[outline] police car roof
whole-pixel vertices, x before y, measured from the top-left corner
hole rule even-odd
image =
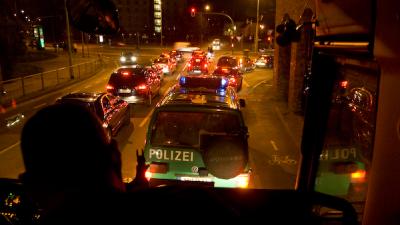
[[[169,106],[179,106],[183,107],[187,106],[194,107],[218,108],[235,109],[239,109],[239,105],[236,101],[233,96],[217,94],[216,91],[212,92],[208,90],[204,89],[205,90],[197,89],[189,89],[180,87],[178,85],[172,89],[164,98],[159,104],[158,107]]]
[[[202,77],[190,77],[190,76],[180,80],[185,80],[185,85],[181,82],[170,89],[168,93],[164,98],[159,104],[159,106],[171,105],[178,106],[195,106],[213,108],[239,109],[239,105],[237,101],[236,95],[234,91],[231,87],[227,86],[221,87],[215,87],[216,82],[219,82],[223,79],[216,77],[210,77],[206,78]],[[194,83],[197,81],[201,81],[202,83],[198,83]],[[212,86],[204,85],[212,83]],[[194,81],[191,84],[190,81]],[[213,85],[213,81],[215,81]]]

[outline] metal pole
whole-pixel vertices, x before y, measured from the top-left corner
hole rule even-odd
[[[256,54],[258,51],[258,40],[259,24],[259,0],[257,0],[257,9],[256,28],[255,35],[254,44],[255,48],[254,50]]]
[[[89,46],[90,42],[89,44],[90,38],[90,36],[88,36],[87,41],[85,38],[85,42],[87,51],[87,56],[89,59],[90,55],[89,50]]]
[[[82,46],[81,45],[82,53],[82,54],[83,59],[85,57],[84,50],[84,34],[85,33],[81,32]]]
[[[69,67],[70,79],[74,79],[74,75],[72,65],[72,59],[71,42],[70,32],[69,19],[67,7],[67,3],[66,5],[67,0],[64,0],[64,5],[66,20],[67,37],[68,51],[68,59]]]
[[[228,14],[224,13],[207,12],[203,13],[205,15],[221,15],[226,17],[230,20],[232,24],[233,34],[235,34],[236,33],[234,21]]]

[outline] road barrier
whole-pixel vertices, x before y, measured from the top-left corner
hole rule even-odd
[[[0,105],[7,106],[22,98],[31,96],[39,94],[48,90],[62,86],[72,82],[86,78],[100,71],[100,70],[104,65],[102,58],[98,58],[98,59],[88,62],[73,65],[72,67],[73,75],[70,74],[70,67],[65,67],[53,70],[31,75],[4,81],[0,81],[0,88],[2,88],[0,95]]]

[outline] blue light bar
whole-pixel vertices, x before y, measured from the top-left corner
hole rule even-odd
[[[220,85],[221,89],[226,89],[226,88],[228,85],[228,80],[226,78],[222,78],[221,81],[221,87]]]
[[[179,80],[179,84],[181,85],[185,85],[186,83],[186,77],[185,76],[181,76]]]

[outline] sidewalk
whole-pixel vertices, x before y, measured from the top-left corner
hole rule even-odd
[[[79,52],[73,55],[72,60],[72,69],[76,79],[71,78],[68,62],[68,54],[65,52],[56,53],[51,50],[30,50],[27,55],[27,60],[19,59],[20,62],[16,64],[16,67],[27,68],[25,67],[35,68],[36,73],[32,74],[25,74],[30,71],[25,69],[24,73],[18,75],[11,79],[2,81],[1,83],[4,91],[0,96],[0,113],[4,113],[9,110],[16,107],[17,103],[23,102],[27,100],[41,95],[58,87],[74,83],[82,78],[87,77],[99,70],[103,66],[97,55],[92,55],[92,57],[83,57]],[[41,59],[42,55],[44,59],[35,61],[37,59]],[[35,53],[37,53],[38,58],[35,58]],[[47,53],[48,57],[45,56]]]

